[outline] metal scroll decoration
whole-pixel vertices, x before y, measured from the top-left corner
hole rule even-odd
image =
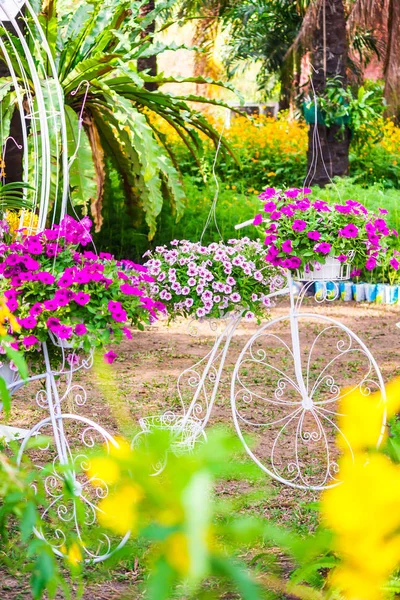
[[[233,421],[238,435],[251,459],[268,475],[283,484],[302,489],[319,490],[339,484],[341,480],[338,464],[337,441],[352,454],[351,446],[340,426],[342,415],[339,411],[340,400],[357,390],[365,397],[376,391],[382,420],[381,435],[376,444],[381,442],[386,423],[385,388],[381,373],[373,356],[361,339],[345,325],[327,316],[302,310],[302,302],[314,281],[307,282],[296,296],[291,276],[288,272],[288,286],[269,296],[289,295],[290,305],[288,314],[274,319],[261,326],[246,342],[236,362],[231,382],[231,405]],[[176,440],[174,451],[190,450],[196,441],[205,436],[205,429],[210,419],[228,348],[242,315],[238,314],[225,323],[225,328],[215,339],[213,347],[206,356],[179,376],[177,384],[182,407],[181,412],[169,411],[160,416],[154,416],[141,419],[142,432],[135,438],[135,443],[154,427],[169,428]],[[322,279],[315,300],[319,302],[335,300],[339,294],[338,281],[328,285]],[[207,395],[206,388],[212,381],[211,394]],[[155,472],[160,472],[164,465],[158,465]],[[187,392],[184,402],[183,389]]]
[[[97,504],[111,492],[100,476],[89,478],[87,474],[91,455],[98,444],[109,449],[118,445],[110,433],[92,420],[77,414],[78,409],[86,403],[87,395],[83,386],[75,381],[76,372],[91,368],[94,355],[85,356],[54,339],[50,342],[59,347],[62,357],[60,366],[51,365],[47,343],[42,344],[46,372],[29,377],[28,383],[39,381],[43,386],[36,394],[37,407],[47,412],[46,416],[29,430],[7,427],[8,433],[22,440],[18,458],[20,464],[28,454],[37,476],[32,485],[47,499],[41,510],[42,520],[35,533],[50,545],[56,554],[61,556],[67,553],[71,539],[79,541],[85,561],[94,563],[104,560],[124,544],[130,534],[116,541],[95,526],[99,509]],[[66,213],[69,189],[67,139],[64,105],[64,95],[57,74],[57,70],[45,36],[34,9],[29,3],[18,0],[5,0],[0,7],[0,55],[10,74],[0,92],[0,136],[2,148],[2,164],[7,163],[7,148],[15,143],[22,152],[24,193],[31,201],[31,222],[27,224],[23,212],[20,219],[29,233],[43,230],[50,220],[53,225],[56,217],[61,220]],[[8,90],[12,93],[20,124],[21,144],[9,135],[8,127],[11,118],[2,102]],[[8,386],[11,392],[23,384],[18,377],[10,376]],[[34,213],[38,216],[37,227],[33,222]]]

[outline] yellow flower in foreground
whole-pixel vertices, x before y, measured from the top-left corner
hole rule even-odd
[[[340,460],[340,471],[343,478],[342,484],[325,492],[322,497],[321,513],[326,524],[336,535],[335,549],[342,555],[342,564],[333,571],[331,579],[332,584],[341,590],[347,600],[380,600],[384,595],[382,589],[387,580],[400,562],[400,536],[398,532],[400,525],[400,514],[398,508],[400,504],[400,466],[394,464],[385,456],[378,454],[361,454],[354,463],[349,453]]]
[[[82,554],[80,546],[77,543],[73,543],[69,549],[68,551],[67,558],[70,564],[74,567],[78,566],[78,565],[82,560]]]
[[[20,326],[15,318],[7,307],[5,299],[2,297],[0,297],[0,336],[4,337],[7,333],[8,328],[11,327],[12,331],[16,332],[20,330]]]
[[[98,518],[100,525],[110,529],[116,533],[124,536],[128,531],[136,531],[138,520],[138,502],[142,499],[143,495],[142,489],[134,484],[130,483],[120,487],[116,492],[112,493],[100,502],[99,507]]]
[[[380,391],[369,395],[362,393],[359,388],[353,392],[343,396],[340,401],[340,411],[341,415],[338,424],[353,451],[354,452],[376,447],[381,435],[385,434],[385,429],[383,425],[383,418],[386,410],[388,419],[400,410],[400,380],[396,379],[386,386],[387,402],[384,402]],[[340,448],[345,451],[349,449],[345,440],[342,436],[338,436],[337,443]]]
[[[189,573],[190,563],[189,546],[187,536],[181,532],[176,532],[167,538],[165,545],[165,555],[171,566],[177,570],[180,575],[184,577]]]
[[[119,466],[116,461],[106,455],[105,457],[95,457],[90,460],[89,468],[87,469],[86,473],[89,478],[93,480],[91,484],[96,485],[99,479],[108,484],[115,484],[119,480],[121,473]]]

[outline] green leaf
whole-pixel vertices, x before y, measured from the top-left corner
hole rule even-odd
[[[36,509],[35,504],[30,500],[25,506],[22,515],[20,526],[22,540],[26,542],[33,533],[33,529],[36,523]]]
[[[71,188],[71,199],[73,204],[85,207],[97,198],[97,178],[90,143],[86,133],[84,129],[80,127],[78,116],[70,106],[65,105],[65,112],[67,131],[68,153],[70,158],[69,163],[69,180]]]

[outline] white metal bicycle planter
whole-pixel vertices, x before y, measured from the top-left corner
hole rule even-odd
[[[76,351],[60,346],[62,356],[60,368],[56,370],[51,366],[47,343],[43,343],[42,348],[46,369],[45,373],[31,376],[26,383],[42,380],[45,385],[36,394],[36,404],[49,414],[29,430],[15,430],[22,441],[17,459],[19,465],[26,453],[37,473],[37,477],[32,484],[37,491],[39,478],[46,497],[46,504],[40,509],[41,523],[35,530],[36,535],[48,543],[57,555],[65,556],[67,552],[71,533],[78,540],[86,562],[95,563],[105,560],[126,543],[129,533],[120,541],[115,542],[102,530],[96,537],[92,535],[96,525],[99,501],[108,496],[109,490],[107,484],[98,476],[89,478],[86,472],[90,464],[90,455],[97,446],[108,449],[119,446],[113,436],[93,420],[72,412],[64,412],[64,405],[80,407],[86,403],[87,393],[82,384],[74,382],[74,375],[80,371],[86,371],[93,366],[93,351],[86,357],[81,358]],[[16,380],[8,386],[11,391],[21,385],[21,380]],[[41,445],[29,443],[39,435],[45,442]]]
[[[323,286],[314,299],[318,302],[333,300],[340,294],[337,281],[348,278],[346,263],[336,275],[335,290],[328,289],[322,273],[310,275],[297,298],[291,275],[287,274],[287,286],[269,297],[289,295],[290,305],[288,314],[267,322],[247,341],[236,362],[231,383],[231,408],[236,431],[248,454],[268,475],[282,483],[296,488],[320,490],[340,483],[337,461],[336,439],[339,435],[351,453],[351,448],[338,424],[338,403],[341,397],[357,389],[366,396],[375,391],[380,391],[382,410],[382,428],[378,446],[383,435],[386,422],[385,387],[380,370],[373,356],[361,339],[345,325],[327,316],[300,310],[306,293],[317,279]],[[207,355],[179,376],[177,386],[183,413],[168,411],[160,416],[153,416],[140,419],[142,430],[134,439],[134,444],[154,428],[168,428],[173,432],[175,453],[192,449],[196,441],[205,436],[205,429],[211,415],[229,346],[242,317],[242,312],[230,317]],[[186,410],[183,399],[182,386],[185,380],[193,394]],[[315,351],[325,342],[327,346],[326,358],[317,357]],[[305,334],[310,335],[309,322],[314,324],[314,340],[304,342]],[[247,439],[247,433],[257,433],[255,448]],[[157,472],[161,471],[164,465],[158,465]],[[286,333],[280,330],[286,325]]]

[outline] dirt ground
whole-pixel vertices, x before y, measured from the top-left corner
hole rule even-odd
[[[215,336],[207,323],[198,324],[196,335],[189,321],[181,320],[168,326],[165,322],[157,322],[143,332],[134,332],[134,338],[115,349],[118,355],[110,370],[100,369],[80,374],[76,382],[87,390],[87,401],[79,407],[70,399],[66,399],[67,412],[76,412],[96,421],[112,433],[121,432],[130,438],[137,431],[139,418],[165,413],[169,409],[180,415],[181,407],[177,392],[177,382],[180,374],[198,362],[211,350]],[[254,342],[251,355],[247,352],[243,357],[245,361],[238,371],[241,383],[235,385],[237,419],[243,435],[251,434],[253,438],[253,452],[258,460],[283,477],[298,483],[302,481],[316,485],[327,472],[321,464],[326,453],[318,440],[303,444],[293,476],[293,440],[301,427],[300,437],[313,431],[316,423],[307,423],[307,415],[301,423],[298,416],[291,420],[288,416],[298,392],[290,383],[295,377],[290,341],[287,300],[282,300],[272,310],[272,318],[283,318]],[[313,399],[325,405],[320,421],[329,429],[328,436],[335,436],[335,404],[330,404],[330,395],[334,394],[333,385],[357,385],[362,381],[375,379],[362,348],[352,339],[352,351],[344,356],[344,349],[349,349],[349,338],[329,323],[323,323],[319,317],[323,315],[341,322],[362,339],[372,352],[386,382],[400,373],[399,330],[395,325],[400,319],[399,307],[338,302],[318,304],[308,299],[303,309],[316,315],[300,322],[300,338],[303,355],[303,375],[309,358],[309,390],[314,389]],[[295,489],[273,481],[266,473],[264,485],[274,492],[267,494],[258,508],[264,514],[290,526],[295,522],[298,530],[304,523],[304,532],[313,527],[302,507],[318,497],[318,493]],[[224,423],[234,429],[230,399],[231,381],[235,363],[242,349],[259,327],[256,322],[246,323],[242,322],[235,332],[230,345],[215,404],[208,424]],[[116,569],[113,581],[90,582],[84,594],[85,599],[137,598],[135,569]],[[30,427],[46,415],[25,389],[14,394],[11,422],[19,427]],[[26,574],[8,573],[5,567],[0,568],[0,596],[5,600],[29,597]],[[242,494],[243,481],[220,486],[218,493],[233,496]],[[189,377],[181,377],[181,392],[184,405],[188,406],[193,395]],[[198,417],[204,417],[207,406],[199,401]],[[266,397],[278,400],[272,406],[264,401]],[[335,383],[324,375],[333,370]],[[213,382],[207,379],[206,390],[210,393]],[[278,435],[283,423],[288,423],[283,435]],[[273,461],[267,459],[273,450],[275,454]],[[313,342],[318,336],[318,341],[313,349]],[[321,334],[322,328],[332,327]],[[245,392],[251,391],[250,401]],[[278,396],[273,394],[279,388]]]

